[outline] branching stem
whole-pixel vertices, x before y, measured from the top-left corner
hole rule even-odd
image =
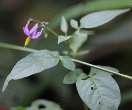
[[[71,58],[72,60],[73,61],[77,63],[78,63],[91,67],[104,71],[115,74],[116,75],[126,78],[132,80],[132,77],[127,75],[116,72],[105,68],[103,68],[99,66],[98,66],[85,62],[75,59]],[[23,47],[10,44],[4,43],[0,43],[0,47],[2,48],[6,48],[16,50],[30,52],[37,52],[38,50],[33,49],[29,48],[25,48]],[[58,34],[54,32],[54,31],[47,27],[45,28],[50,31],[50,32],[56,36],[58,36]]]
[[[46,25],[45,28],[57,37],[60,36],[58,34],[48,27]]]
[[[104,71],[115,74],[116,75],[118,75],[125,78],[132,80],[132,77],[127,75],[116,72],[105,68],[103,68],[99,66],[98,66],[88,63],[78,60],[74,59],[71,60],[77,63],[78,63],[91,67]]]

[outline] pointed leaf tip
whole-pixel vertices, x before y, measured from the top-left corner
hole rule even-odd
[[[68,29],[68,25],[66,20],[64,16],[61,18],[61,31],[65,33],[67,33]]]
[[[13,80],[22,79],[22,78],[30,76],[34,74],[42,72],[42,71],[50,68],[56,66],[59,62],[59,53],[57,51],[41,50],[39,51],[38,51],[34,53],[32,53],[27,56],[16,63],[16,64],[9,75],[7,77],[4,83],[4,85],[2,91],[3,92],[6,88],[8,86],[8,82],[13,79]]]
[[[130,10],[131,9],[122,9],[118,10],[108,10],[96,12],[89,14],[81,18],[80,23],[82,28],[94,28],[104,24],[110,21],[119,15],[124,13]]]
[[[12,80],[7,77],[4,83],[2,90],[2,92],[4,92],[6,88],[7,87],[10,80]]]

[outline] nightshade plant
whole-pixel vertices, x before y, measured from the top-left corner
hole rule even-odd
[[[70,23],[71,27],[75,29],[75,33],[74,31],[71,35],[68,35],[68,25],[66,20],[65,17],[62,17],[60,28],[64,35],[59,35],[48,27],[47,26],[45,22],[41,22],[37,20],[31,19],[29,19],[26,25],[23,29],[26,36],[28,37],[25,43],[26,47],[28,43],[30,40],[28,39],[35,39],[39,37],[44,29],[45,29],[45,34],[47,30],[48,31],[58,37],[58,44],[66,42],[65,43],[67,46],[67,50],[62,53],[66,54],[64,56],[60,55],[58,51],[42,50],[37,50],[26,48],[11,46],[10,48],[14,49],[27,51],[32,52],[27,56],[16,63],[16,64],[9,75],[7,77],[4,83],[4,85],[2,91],[4,92],[9,82],[10,81],[24,78],[40,72],[55,66],[60,62],[61,62],[62,66],[69,70],[70,71],[69,73],[65,75],[63,82],[65,84],[76,84],[76,87],[79,94],[81,98],[88,107],[92,110],[117,110],[119,106],[121,100],[121,96],[120,91],[118,85],[111,75],[118,75],[125,78],[132,80],[132,77],[124,74],[118,73],[120,72],[116,69],[108,66],[98,66],[88,63],[75,59],[73,58],[87,53],[88,51],[81,50],[82,45],[87,41],[88,37],[91,33],[90,31],[86,31],[86,29],[94,28],[102,25],[110,21],[117,16],[126,12],[130,10],[128,9],[121,9],[119,10],[111,10],[95,12],[91,14],[89,14],[85,16],[80,19],[80,23],[74,19],[70,20]],[[82,70],[75,67],[75,63],[78,63],[91,67],[90,72],[86,74]],[[33,28],[29,30],[28,26],[32,20],[34,22],[37,24],[33,26]],[[41,29],[40,32],[37,32],[39,25]]]

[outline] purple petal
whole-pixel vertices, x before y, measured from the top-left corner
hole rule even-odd
[[[23,26],[23,28],[24,34],[28,36],[29,36],[29,31],[28,26],[30,22],[29,20],[24,28]]]
[[[32,34],[31,35],[31,36],[35,36],[37,32],[37,28],[36,30],[34,30]]]
[[[42,28],[40,32],[39,32],[35,35],[32,36],[32,39],[37,39],[42,33],[44,28]]]
[[[24,34],[27,36],[29,36],[29,31],[23,27]]]
[[[37,31],[38,25],[38,23],[36,23],[32,28],[30,31],[30,34],[33,34],[34,31]]]

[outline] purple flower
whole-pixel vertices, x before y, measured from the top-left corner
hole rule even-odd
[[[27,38],[24,45],[27,46],[31,39],[37,39],[42,33],[44,28],[40,26],[39,27],[37,22],[35,25],[31,28],[33,29],[29,29],[29,25],[31,21],[32,20],[28,20],[26,25],[27,26],[23,27],[24,34],[28,37]],[[41,27],[41,29],[38,33],[38,28]]]

